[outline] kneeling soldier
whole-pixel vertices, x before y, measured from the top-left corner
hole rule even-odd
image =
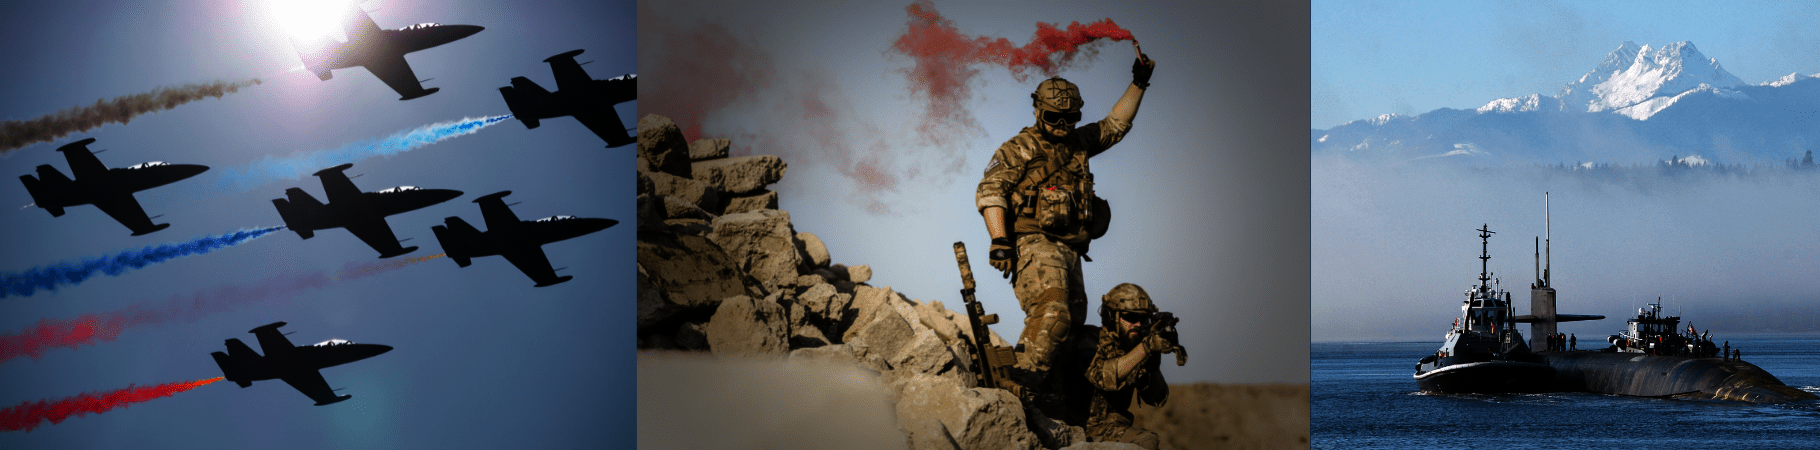
[[[1153,432],[1133,427],[1133,416],[1129,410],[1134,394],[1147,405],[1160,406],[1167,400],[1168,386],[1160,370],[1160,355],[1180,350],[1172,331],[1156,332],[1150,325],[1158,310],[1144,290],[1135,284],[1125,283],[1117,286],[1104,296],[1100,314],[1103,326],[1099,335],[1098,344],[1086,374],[1087,380],[1093,387],[1085,430],[1090,440],[1131,443],[1153,450],[1159,447],[1159,437]]]

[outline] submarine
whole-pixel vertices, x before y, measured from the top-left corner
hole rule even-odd
[[[1639,311],[1637,316],[1628,320],[1626,331],[1608,338],[1610,346],[1596,350],[1567,350],[1546,344],[1548,337],[1556,334],[1556,324],[1560,322],[1604,319],[1604,316],[1556,314],[1557,293],[1551,284],[1546,257],[1547,241],[1544,237],[1538,252],[1537,277],[1531,291],[1530,315],[1515,316],[1512,321],[1531,324],[1531,346],[1546,349],[1536,353],[1552,370],[1549,389],[1559,392],[1584,392],[1613,395],[1740,401],[1758,403],[1777,403],[1820,399],[1815,394],[1791,387],[1756,365],[1725,355],[1712,346],[1711,337],[1677,331],[1680,317],[1662,315],[1659,301]]]

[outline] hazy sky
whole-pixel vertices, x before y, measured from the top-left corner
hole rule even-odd
[[[535,448],[597,446],[633,440],[632,193],[630,146],[612,149],[572,119],[561,118],[529,131],[515,120],[396,156],[358,161],[347,172],[364,192],[404,185],[462,190],[455,200],[387,218],[399,238],[422,248],[400,259],[442,253],[429,227],[452,215],[486,229],[473,198],[506,189],[515,214],[526,220],[561,214],[622,220],[622,226],[543,247],[553,265],[575,280],[542,289],[499,257],[481,258],[465,269],[446,259],[430,260],[398,270],[248,303],[229,311],[129,329],[111,341],[0,362],[0,406],[100,391],[221,376],[208,352],[224,350],[223,339],[238,338],[264,353],[247,329],[282,320],[293,344],[306,345],[333,338],[395,346],[390,353],[321,371],[327,382],[353,399],[321,408],[279,380],[261,381],[243,390],[228,381],[35,430],[0,434],[3,448]],[[316,177],[273,182],[244,191],[216,187],[221,171],[267,157],[335,148],[436,122],[509,113],[497,89],[519,75],[556,89],[546,57],[579,48],[590,76],[602,79],[634,72],[635,12],[631,2],[515,2],[509,5],[383,0],[362,4],[382,29],[431,22],[485,26],[477,35],[405,56],[420,79],[441,92],[406,102],[363,68],[337,70],[329,82],[289,69],[302,65],[262,0],[203,2],[103,2],[11,3],[0,7],[0,37],[13,44],[0,83],[11,87],[0,104],[0,119],[20,120],[164,86],[261,77],[263,85],[18,150],[0,160],[9,180],[46,163],[70,174],[58,145],[93,136],[100,161],[112,168],[152,161],[209,165],[210,172],[135,196],[168,229],[137,238],[91,205],[74,207],[57,219],[37,208],[18,181],[0,182],[0,233],[11,238],[0,254],[0,271],[12,272],[46,264],[283,223],[270,202],[292,186],[327,201]],[[17,333],[45,318],[64,320],[150,301],[155,311],[169,299],[220,298],[223,286],[245,287],[245,297],[265,285],[385,260],[345,230],[323,230],[307,242],[285,229],[244,244],[27,297],[0,298],[0,333]],[[617,107],[630,125],[635,102]]]
[[[1517,300],[1518,314],[1528,313],[1528,285],[1534,276],[1534,237],[1544,234],[1543,192],[1553,194],[1553,277],[1562,313],[1607,315],[1603,321],[1562,324],[1561,332],[1575,333],[1584,347],[1618,331],[1637,308],[1662,296],[1666,309],[1719,336],[1753,333],[1809,332],[1820,326],[1819,288],[1812,282],[1817,226],[1814,173],[1759,168],[1752,173],[1626,171],[1597,174],[1524,167],[1370,163],[1338,154],[1319,154],[1311,161],[1311,322],[1314,341],[1419,340],[1439,342],[1479,271],[1477,227],[1488,224],[1493,231],[1490,266]],[[1817,10],[1803,3],[1697,4],[1581,3],[1365,4],[1317,2],[1313,17],[1311,127],[1323,128],[1388,112],[1415,114],[1441,107],[1474,108],[1496,98],[1540,93],[1548,96],[1597,65],[1605,54],[1625,40],[1655,46],[1687,40],[1748,83],[1761,82],[1794,72],[1820,73],[1820,61],[1811,50],[1820,36],[1811,26]]]
[[[1350,121],[1391,113],[1414,115],[1442,108],[1474,109],[1494,99],[1535,94],[1552,95],[1599,64],[1605,55],[1627,40],[1657,48],[1672,42],[1692,41],[1701,52],[1747,83],[1760,83],[1795,72],[1809,75],[1820,71],[1820,30],[1812,25],[1820,20],[1820,11],[1807,2],[1638,2],[1487,2],[1341,1],[1319,0],[1312,2],[1310,60],[1310,128],[1325,129]]]
[[[1028,43],[1038,23],[1089,22],[1109,18],[1133,33],[1159,65],[1133,129],[1121,144],[1091,161],[1099,193],[1113,203],[1111,233],[1094,243],[1084,270],[1090,310],[1098,308],[1100,296],[1122,281],[1143,285],[1161,307],[1182,317],[1181,334],[1192,356],[1186,367],[1164,364],[1171,382],[1307,382],[1306,200],[1304,135],[1297,114],[1303,101],[1306,9],[1300,4],[1115,3],[935,3],[934,7],[963,34]],[[659,73],[662,59],[685,60],[696,53],[665,45],[723,28],[753,53],[722,65],[739,72],[752,95],[728,96],[725,109],[710,111],[702,136],[733,138],[735,154],[780,154],[791,166],[776,188],[797,229],[821,236],[837,263],[872,265],[874,286],[889,286],[912,298],[938,301],[961,312],[952,242],[967,242],[987,310],[1007,318],[993,330],[1012,340],[1020,332],[1022,315],[1008,285],[985,262],[988,239],[974,203],[975,188],[993,150],[1034,119],[1028,95],[1044,75],[1017,80],[1006,69],[978,66],[971,97],[962,103],[975,120],[941,128],[937,140],[915,134],[923,112],[902,70],[915,61],[888,48],[906,28],[908,0],[875,2],[798,2],[760,7],[736,2],[700,8],[687,1],[641,5],[641,64],[655,82],[676,82],[692,73]],[[1132,46],[1123,42],[1102,44],[1096,57],[1059,73],[1082,87],[1086,118],[1101,119],[1131,80]],[[813,100],[837,113],[805,122],[805,106]],[[846,170],[860,163],[872,164],[890,177]]]

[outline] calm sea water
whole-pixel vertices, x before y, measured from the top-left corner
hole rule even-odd
[[[1316,343],[1311,345],[1311,429],[1313,449],[1406,448],[1539,448],[1558,449],[1727,448],[1820,449],[1820,403],[1806,402],[1778,405],[1626,397],[1579,393],[1504,395],[1444,395],[1420,393],[1412,376],[1418,359],[1438,349],[1440,342],[1403,342],[1395,343]],[[1820,336],[1725,336],[1745,357],[1787,384],[1810,392],[1820,392]]]

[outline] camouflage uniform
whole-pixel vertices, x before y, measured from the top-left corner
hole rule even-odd
[[[1160,369],[1160,355],[1153,354],[1142,364],[1122,377],[1118,376],[1116,368],[1117,360],[1140,345],[1140,341],[1121,338],[1118,325],[1109,325],[1101,330],[1097,347],[1085,375],[1092,387],[1085,430],[1090,440],[1132,443],[1148,449],[1158,449],[1160,439],[1156,433],[1133,427],[1134,420],[1129,408],[1135,395],[1146,404],[1160,407],[1168,397],[1168,386]]]
[[[1041,375],[1048,372],[1071,329],[1083,325],[1087,309],[1080,262],[1090,240],[1089,223],[1110,218],[1094,217],[1092,181],[1088,160],[1119,142],[1130,131],[1130,123],[1111,117],[1075,128],[1062,139],[1050,138],[1039,126],[1026,127],[996,150],[976,191],[976,207],[982,212],[989,207],[1003,207],[1017,248],[1014,291],[1026,316],[1025,327],[1018,341],[1025,349],[1019,356],[1019,368]],[[1038,108],[1071,109],[1078,112],[1080,104],[1078,91],[1073,84],[1055,77],[1038,86]]]

